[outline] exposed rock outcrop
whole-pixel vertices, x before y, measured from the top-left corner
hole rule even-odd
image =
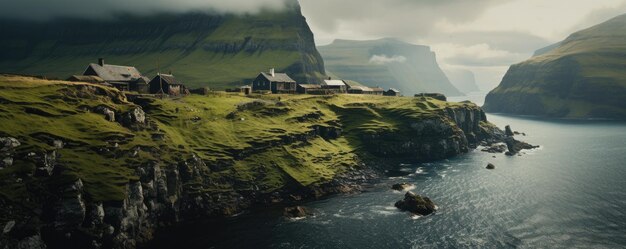
[[[419,215],[428,215],[436,211],[437,207],[428,197],[423,197],[412,192],[408,191],[405,195],[403,200],[401,200],[395,203],[395,207],[403,211],[407,211]]]
[[[392,185],[392,189],[394,190],[401,191],[405,190],[414,186],[415,185],[413,185],[409,183],[400,183]]]
[[[313,215],[313,212],[309,209],[305,207],[301,206],[296,206],[294,207],[286,207],[284,210],[283,215],[288,218],[302,218]]]

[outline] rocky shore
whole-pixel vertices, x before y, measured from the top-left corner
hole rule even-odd
[[[391,169],[400,162],[425,162],[452,157],[469,151],[482,144],[505,143],[505,133],[488,122],[483,111],[473,104],[440,102],[432,99],[396,98],[392,108],[385,97],[363,99],[357,96],[326,96],[290,100],[283,96],[281,101],[265,98],[260,105],[241,105],[250,99],[233,95],[217,95],[210,97],[189,97],[179,101],[136,98],[129,103],[124,95],[112,90],[86,85],[67,85],[55,82],[43,96],[56,96],[75,103],[46,110],[35,101],[31,104],[17,97],[0,99],[10,109],[37,108],[40,122],[68,122],[60,128],[76,128],[69,131],[35,123],[26,131],[20,129],[21,121],[33,116],[19,116],[22,111],[16,111],[12,120],[0,120],[17,125],[0,129],[0,183],[2,188],[0,206],[4,211],[0,219],[3,232],[0,238],[0,248],[136,248],[149,242],[160,228],[203,219],[232,216],[254,207],[277,206],[297,206],[305,202],[340,193],[359,193],[362,185],[380,178],[385,169]],[[245,140],[245,133],[219,138],[217,134],[237,131],[230,127],[243,127],[248,134],[266,124],[256,121],[275,122],[274,126],[250,136],[252,140]],[[224,102],[235,104],[215,109]],[[46,89],[45,81],[37,90]],[[259,139],[269,134],[273,136],[265,140]],[[228,118],[232,112],[238,119]]]

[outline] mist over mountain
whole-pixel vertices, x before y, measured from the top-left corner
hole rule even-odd
[[[626,51],[626,15],[621,15],[598,25],[572,34],[567,39],[550,47],[539,50],[535,56],[524,62],[511,66],[498,87],[493,90],[487,95],[484,108],[491,112],[498,112],[556,117],[581,118],[607,118],[626,119]]]
[[[370,86],[378,86],[386,88],[397,88],[406,95],[424,92],[435,92],[453,96],[463,95],[462,93],[452,85],[437,63],[436,56],[428,46],[410,44],[394,39],[386,39],[362,41],[346,40],[336,40],[331,44],[317,47],[324,59],[327,71],[338,77],[345,79],[354,80]]]
[[[172,13],[155,13],[148,15],[124,14],[112,19],[59,18],[46,22],[8,19],[0,20],[3,33],[0,42],[3,51],[0,55],[0,71],[4,72],[43,75],[50,77],[64,78],[74,74],[81,74],[88,64],[96,62],[98,57],[104,57],[107,64],[128,65],[135,66],[143,73],[149,76],[155,75],[157,71],[173,73],[191,87],[208,86],[220,89],[249,83],[259,72],[274,68],[278,71],[287,73],[300,82],[319,82],[325,74],[322,59],[316,49],[312,33],[296,2],[292,1],[282,10],[265,10],[256,14],[233,14],[198,12]]]
[[[448,69],[444,71],[446,75],[450,81],[457,89],[463,93],[467,93],[480,91],[480,89],[476,82],[475,76],[473,72],[469,70],[459,69]]]

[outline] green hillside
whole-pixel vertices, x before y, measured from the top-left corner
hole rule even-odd
[[[357,81],[369,86],[380,86],[386,88],[397,88],[406,95],[425,92],[435,92],[453,96],[462,95],[450,82],[438,65],[434,54],[429,47],[405,43],[394,39],[386,39],[366,41],[335,40],[332,44],[317,47],[324,59],[327,71],[338,77]]]
[[[555,46],[544,49],[527,61],[512,66],[504,77],[499,86],[490,92],[486,99],[484,107],[487,111],[557,117],[580,118],[609,118],[626,119],[626,14],[612,19],[606,22],[570,35],[567,39]]]
[[[58,19],[49,23],[42,23],[0,19],[3,32],[0,42],[3,52],[0,56],[0,72],[42,75],[64,79],[73,74],[80,74],[89,63],[95,63],[99,57],[104,57],[106,64],[133,65],[150,78],[157,74],[157,68],[162,72],[172,72],[191,87],[207,86],[219,89],[247,84],[261,72],[273,68],[280,72],[286,72],[299,82],[318,82],[325,75],[323,62],[315,47],[313,36],[296,3],[282,12],[265,11],[255,15],[231,15],[198,13],[176,14],[155,14],[147,17],[119,16],[112,20],[99,20]]]

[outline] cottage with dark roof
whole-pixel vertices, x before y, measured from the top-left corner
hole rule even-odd
[[[317,84],[297,84],[297,92],[301,94],[309,94],[314,92],[317,93],[321,91],[321,85]]]
[[[383,95],[386,96],[400,96],[400,91],[394,88],[390,88],[389,90],[385,91]]]
[[[149,82],[149,93],[154,94],[165,94],[177,96],[180,95],[185,95],[190,94],[188,90],[182,82],[177,79],[171,74],[163,74],[159,73],[158,75]]]
[[[97,64],[91,62],[82,75],[87,76],[96,76],[100,78],[105,82],[113,86],[122,91],[137,91],[141,92],[142,90],[147,89],[148,78],[142,75],[135,67],[104,64],[104,59],[100,58]]]
[[[283,73],[275,73],[274,69],[272,68],[269,73],[263,72],[259,74],[253,82],[253,86],[252,87],[254,91],[270,91],[273,93],[296,93],[296,81],[290,78],[287,74]]]

